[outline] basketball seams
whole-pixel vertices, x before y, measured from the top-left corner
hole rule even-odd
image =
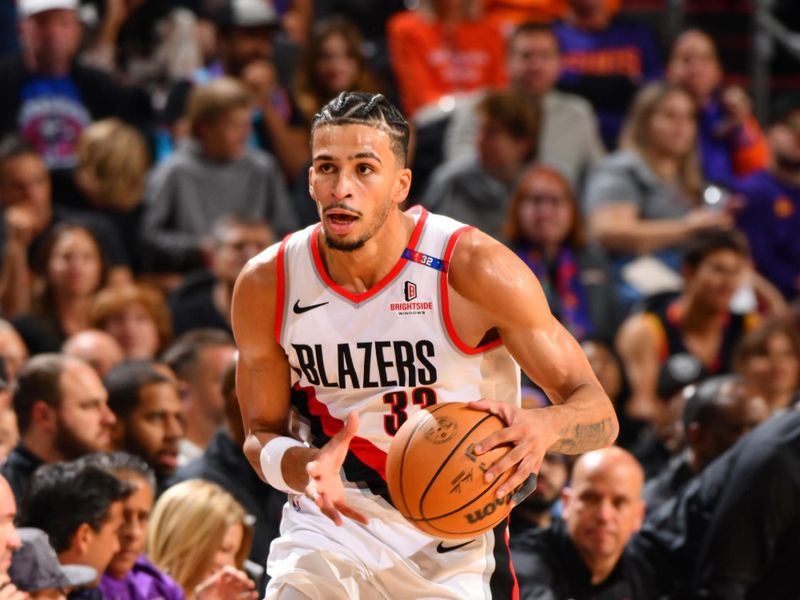
[[[476,423],[467,431],[444,459],[437,470],[433,475],[427,485],[420,497],[419,508],[420,519],[423,520],[429,518],[424,516],[422,505],[430,489],[436,481],[442,471],[456,452],[471,435],[473,432],[494,415],[487,414]],[[440,518],[445,515],[441,515],[433,518]]]
[[[406,510],[404,511],[399,507],[395,507],[409,520],[415,521],[417,519],[411,516],[408,503],[405,498],[405,492],[403,484],[403,471],[407,450],[414,436],[419,429],[426,421],[419,417],[420,422],[416,423],[414,429],[407,436],[401,457],[400,464],[398,468],[398,476],[396,479],[399,489],[402,502]],[[440,409],[446,407],[448,403],[444,403],[423,409],[432,415]],[[390,485],[395,478],[389,477],[387,473],[387,485]]]

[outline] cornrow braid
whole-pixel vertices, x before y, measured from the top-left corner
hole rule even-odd
[[[361,124],[380,129],[386,132],[390,139],[392,149],[402,165],[406,165],[410,132],[409,124],[397,108],[381,94],[375,94],[360,92],[342,92],[335,98],[322,107],[312,120],[311,127],[312,138],[317,127],[323,125],[333,125],[338,126],[352,124]]]

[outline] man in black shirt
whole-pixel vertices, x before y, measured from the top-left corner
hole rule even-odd
[[[800,412],[793,410],[774,417],[755,429],[709,466],[677,496],[649,517],[637,542],[638,550],[646,552],[656,564],[659,575],[672,596],[721,600],[742,600],[746,599],[795,600],[800,597],[800,571],[797,567],[797,558],[800,554]]]
[[[591,599],[595,600],[645,599],[653,597],[650,568],[640,555],[627,548],[628,542],[641,525],[645,508],[641,495],[644,478],[642,468],[630,453],[618,447],[609,447],[582,455],[575,464],[571,487],[564,490],[564,521],[557,521],[552,527],[512,538],[512,553],[520,588],[520,598],[527,600]]]
[[[670,463],[669,467],[656,477],[648,481],[643,492],[649,513],[671,498],[688,482],[750,430],[765,420],[769,415],[769,409],[763,397],[743,378],[732,374],[713,377],[686,389],[686,398],[682,419],[688,447],[678,458]]]
[[[20,440],[0,470],[12,489],[18,504],[22,504],[31,476],[43,464],[75,459],[85,454],[110,449],[112,427],[116,420],[108,407],[106,390],[93,368],[79,359],[56,354],[41,354],[30,359],[18,373],[12,400],[19,424]]]

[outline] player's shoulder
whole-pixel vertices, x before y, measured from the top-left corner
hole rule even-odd
[[[242,270],[237,281],[237,287],[242,288],[242,287],[262,289],[266,291],[276,287],[278,280],[278,268],[283,242],[279,242],[268,247],[248,261]]]
[[[524,267],[528,270],[515,253],[502,243],[476,228],[469,228],[461,233],[449,262],[448,280],[457,289],[464,285],[481,288],[485,290],[503,286],[513,279],[516,270]]]

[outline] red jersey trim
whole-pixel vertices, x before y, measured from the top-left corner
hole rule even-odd
[[[285,249],[291,234],[284,237],[278,250],[277,259],[277,269],[276,302],[274,326],[274,337],[279,346],[281,343],[281,337],[284,311],[286,300],[285,296],[286,292],[285,273]]]
[[[386,453],[378,448],[367,439],[356,436],[351,441],[349,449],[359,460],[380,475],[382,479],[386,481]],[[323,431],[328,437],[332,437],[344,428],[344,422],[332,416],[326,405],[317,399],[314,388],[302,387],[300,388],[307,391],[308,409],[310,413],[320,419]]]
[[[519,586],[512,558],[512,553],[510,547],[510,538],[509,533],[510,515],[506,520],[506,527],[504,533],[504,538],[506,550],[508,552],[509,564],[509,570],[511,574],[513,582],[512,595],[512,600],[519,600]]]
[[[350,301],[358,304],[375,296],[394,280],[406,264],[407,260],[401,257],[387,275],[373,287],[361,293],[356,294],[336,284],[328,274],[323,264],[319,248],[318,237],[322,225],[318,224],[314,229],[311,236],[311,248],[314,264],[317,272],[327,286],[334,292]],[[414,251],[421,235],[428,213],[423,207],[419,207],[421,212],[407,247]]]
[[[444,322],[446,331],[450,339],[461,352],[468,355],[477,355],[492,349],[502,344],[502,340],[498,339],[483,345],[476,348],[471,347],[464,342],[458,335],[453,325],[450,314],[447,272],[442,272],[440,276],[440,289],[442,317]],[[449,264],[457,242],[461,235],[467,231],[474,228],[471,226],[463,226],[454,232],[448,241],[443,259],[443,261]]]

